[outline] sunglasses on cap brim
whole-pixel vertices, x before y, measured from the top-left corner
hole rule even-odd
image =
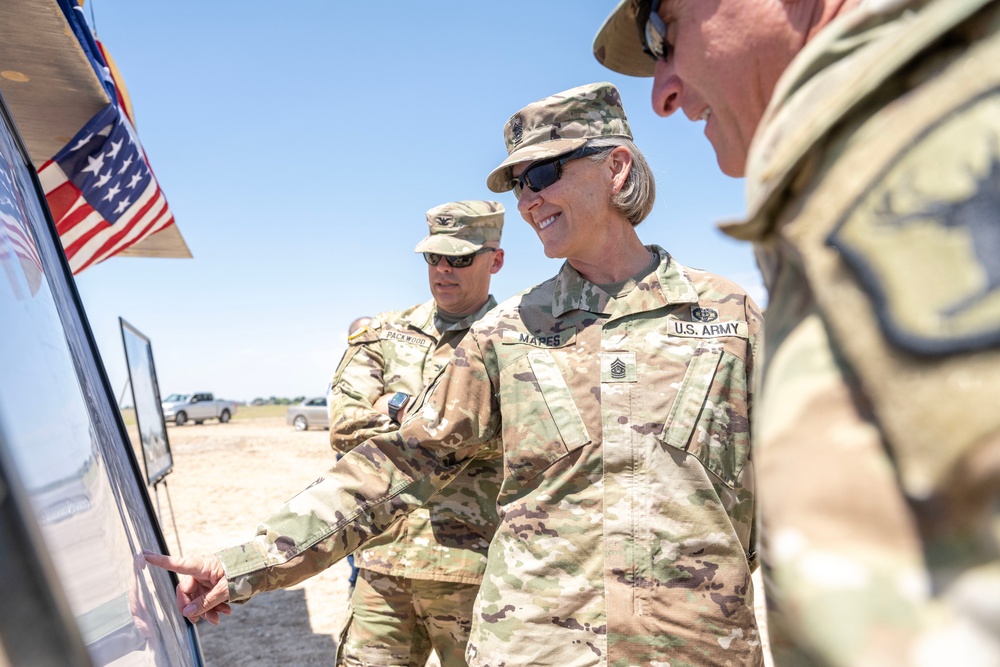
[[[470,266],[474,261],[476,256],[488,252],[494,252],[496,248],[484,247],[472,253],[456,256],[452,256],[436,253],[426,252],[422,253],[426,262],[432,266],[436,266],[443,257],[452,268],[464,268]]]
[[[661,0],[648,0],[640,3],[636,15],[636,22],[640,40],[644,52],[654,60],[668,60],[672,53],[672,48],[667,39],[667,25],[660,16],[658,12]]]
[[[604,151],[611,150],[607,147],[584,146],[571,152],[558,156],[537,161],[528,165],[519,176],[512,178],[512,187],[515,197],[520,199],[525,187],[537,193],[557,182],[562,176],[562,168],[567,162]]]

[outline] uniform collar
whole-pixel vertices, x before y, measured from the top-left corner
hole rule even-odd
[[[607,314],[614,318],[680,303],[698,303],[697,290],[680,265],[662,247],[651,245],[646,247],[660,258],[657,268],[624,297],[616,299],[596,285],[583,278],[568,262],[564,263],[555,281],[552,305],[553,315],[559,317],[572,310],[581,310],[589,312]]]
[[[490,310],[498,304],[492,295],[489,295],[486,304],[476,312],[467,316],[458,322],[442,329],[438,328],[436,315],[438,310],[435,301],[432,299],[416,307],[406,316],[400,319],[409,326],[437,339],[446,332],[467,330]]]

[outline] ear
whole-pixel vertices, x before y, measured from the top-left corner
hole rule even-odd
[[[622,189],[632,166],[633,161],[631,153],[625,146],[616,146],[610,153],[606,163],[611,171],[611,185],[612,193],[617,193]]]
[[[502,248],[498,248],[495,252],[492,253],[493,259],[490,270],[490,274],[496,274],[502,267],[504,263],[504,251]]]

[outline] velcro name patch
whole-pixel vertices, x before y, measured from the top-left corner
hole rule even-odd
[[[546,335],[538,335],[513,331],[503,331],[502,344],[521,344],[543,348],[555,348],[567,346],[572,344],[576,332],[575,328],[569,328],[560,332]]]
[[[397,331],[387,330],[381,333],[381,339],[386,340],[390,340],[403,342],[416,345],[423,347],[429,347],[433,344],[431,340]]]
[[[728,321],[707,323],[676,320],[669,320],[667,324],[668,334],[676,336],[695,338],[707,338],[730,337],[748,338],[748,323],[744,321]]]

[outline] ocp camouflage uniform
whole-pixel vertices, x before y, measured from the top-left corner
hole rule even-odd
[[[485,568],[488,547],[497,526],[496,500],[502,475],[499,459],[474,461],[432,500],[406,516],[385,533],[370,541],[355,557],[362,576],[354,595],[354,606],[363,612],[348,620],[340,645],[348,662],[359,656],[393,656],[392,664],[410,664],[410,652],[422,666],[432,642],[442,653],[450,651],[455,655],[442,659],[443,665],[461,664],[471,625],[472,605]],[[469,327],[496,304],[492,296],[479,311],[449,326],[438,318],[434,299],[400,312],[381,313],[349,340],[349,347],[335,375],[329,399],[331,415],[330,446],[344,454],[374,436],[394,431],[399,426],[372,406],[382,395],[399,391],[416,396],[439,375]],[[407,655],[394,656],[393,649],[409,646]],[[414,584],[411,580],[436,582],[440,584]],[[420,611],[422,618],[410,618]]]
[[[652,245],[660,265],[622,298],[613,298],[565,264],[556,277],[501,304],[473,326],[423,405],[397,432],[380,435],[354,449],[326,475],[260,526],[256,540],[221,552],[233,601],[243,601],[258,592],[289,586],[329,566],[422,503],[482,457],[503,456],[505,473],[499,497],[500,525],[491,546],[467,655],[470,665],[761,665],[761,649],[754,616],[751,580],[753,532],[753,468],[749,455],[749,416],[753,355],[761,322],[756,306],[736,285],[721,278],[680,266],[663,250]]]
[[[1000,3],[986,0],[936,0],[929,2],[870,2],[819,32],[785,72],[752,147],[747,174],[750,220],[729,233],[756,242],[769,291],[765,380],[756,418],[756,451],[761,500],[763,546],[773,655],[777,665],[1000,665],[1000,172]]]
[[[489,543],[497,527],[496,500],[502,475],[500,459],[496,457],[474,461],[431,501],[407,515],[356,555],[362,575],[352,595],[352,609],[338,645],[338,660],[347,665],[400,665],[423,667],[434,648],[443,667],[465,665],[464,654],[472,622],[473,604],[484,572]],[[439,375],[470,326],[497,303],[483,291],[484,302],[478,311],[462,318],[447,317],[434,299],[400,312],[381,313],[348,340],[349,347],[333,378],[329,400],[331,415],[331,446],[343,455],[373,436],[394,431],[399,425],[373,406],[384,395],[403,392],[414,398]],[[500,202],[468,200],[437,205],[425,213],[430,233],[417,244],[414,252],[450,256],[465,256],[499,247],[505,212]],[[491,269],[481,265],[478,269],[432,268],[432,278],[457,271]]]

